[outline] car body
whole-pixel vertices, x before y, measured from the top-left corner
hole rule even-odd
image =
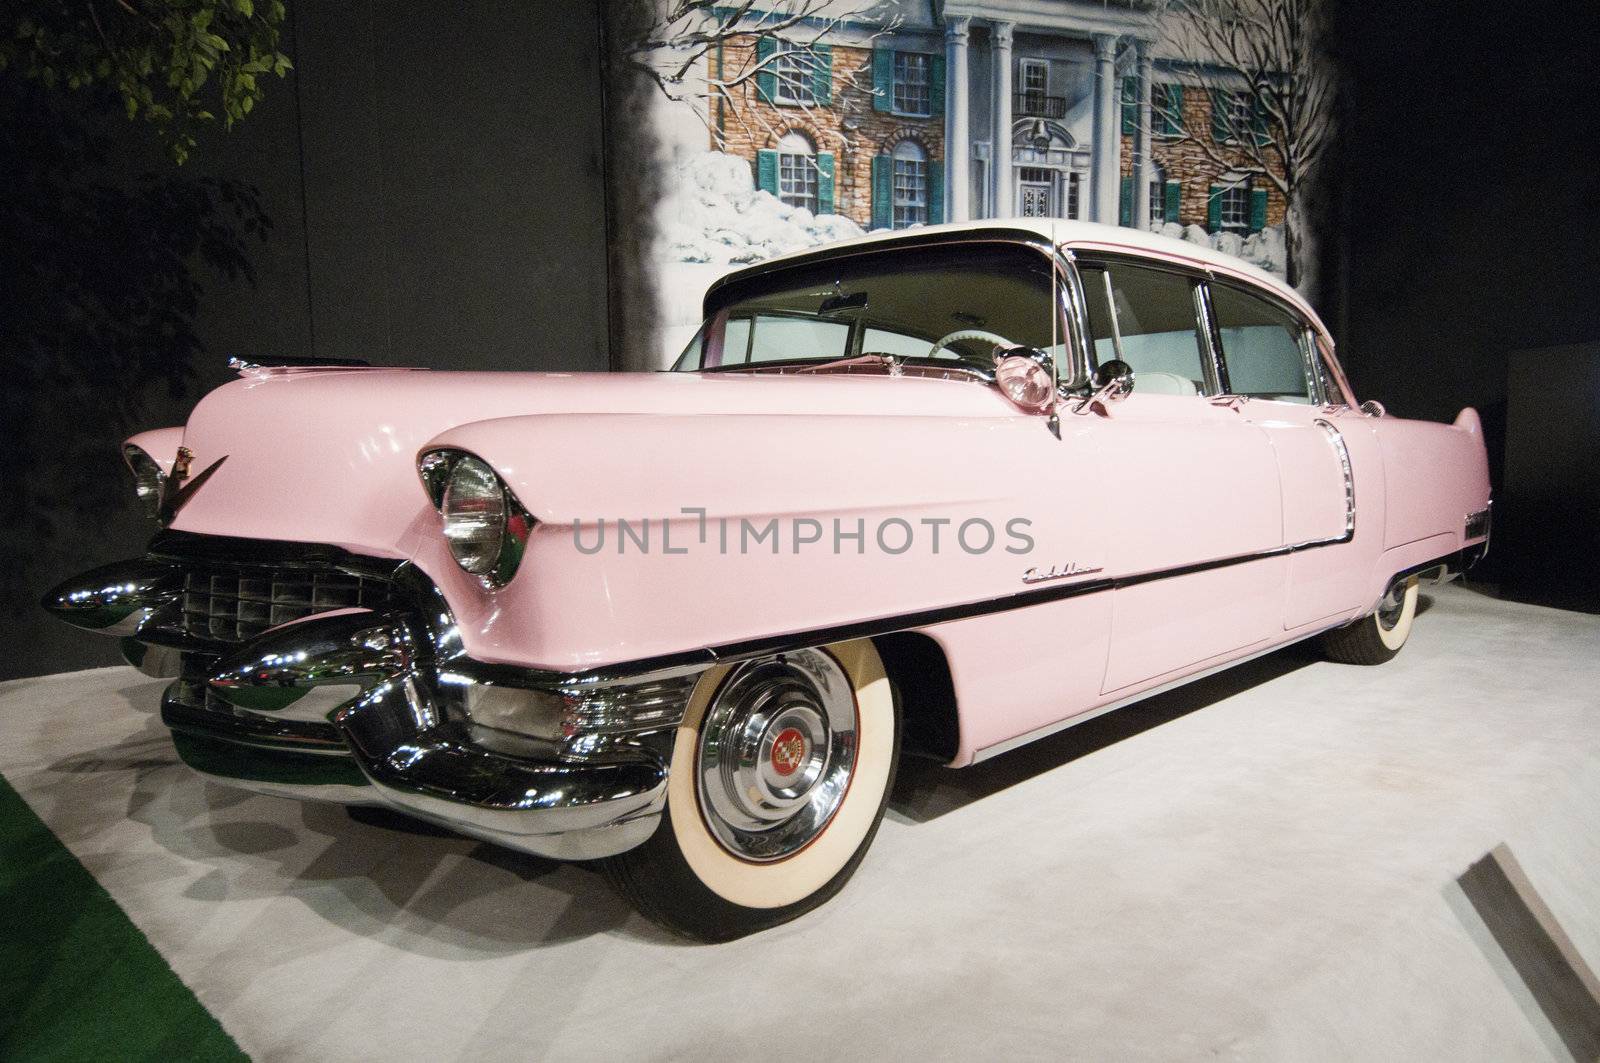
[[[241,366],[241,378],[204,397],[185,426],[132,437],[128,452],[164,522],[145,556],[69,580],[44,603],[66,620],[123,637],[130,660],[172,680],[162,710],[185,761],[219,780],[274,794],[396,807],[487,840],[556,858],[621,860],[618,880],[652,916],[699,937],[726,937],[794,916],[840,887],[871,840],[900,748],[962,767],[1173,684],[1312,635],[1404,642],[1419,576],[1452,577],[1487,549],[1489,488],[1481,426],[1470,408],[1449,425],[1403,420],[1356,401],[1316,312],[1277,278],[1207,249],[1123,228],[1021,219],[874,236],[761,263],[720,280],[706,296],[707,324],[673,374],[493,374],[324,366]]]

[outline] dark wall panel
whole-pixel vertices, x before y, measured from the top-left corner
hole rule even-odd
[[[295,16],[304,42],[299,60],[314,326],[319,352],[397,364],[604,370],[607,366],[599,30],[594,5],[517,4],[405,5],[364,0],[342,5],[304,5]]]
[[[267,242],[250,244],[255,282],[211,280],[195,320],[210,353],[194,362],[188,387],[155,397],[138,429],[182,423],[201,394],[229,378],[227,356],[310,355],[361,357],[379,363],[458,368],[604,370],[608,366],[601,72],[597,0],[560,4],[318,2],[293,3],[284,46],[297,65],[289,79],[270,82],[264,102],[231,132],[207,134],[185,172],[230,176],[256,184],[273,225]],[[45,540],[30,543],[19,595],[0,598],[0,680],[119,662],[112,640],[74,631],[44,615],[35,602],[54,581],[101,563],[140,554],[151,529],[123,482],[125,501],[87,521],[62,517]],[[122,432],[112,425],[85,423],[65,410],[57,425],[80,451],[107,456],[97,475],[126,477],[114,455]],[[168,165],[132,128],[117,122],[128,174]],[[49,395],[8,396],[7,401],[49,403]]]
[[[1600,37],[1600,5],[1562,0],[1529,0],[1514,7],[1484,0],[1437,6],[1338,0],[1333,41],[1342,70],[1343,124],[1335,161],[1343,257],[1340,351],[1360,397],[1381,399],[1396,414],[1446,420],[1467,404],[1483,413],[1497,497],[1496,528],[1522,527],[1530,536],[1513,543],[1498,538],[1479,576],[1502,579],[1508,549],[1533,554],[1557,546],[1557,528],[1510,513],[1517,500],[1504,492],[1508,362],[1516,350],[1600,340],[1592,280],[1600,274],[1600,248],[1592,222],[1600,199],[1600,169],[1591,146],[1600,140],[1600,95],[1593,90],[1592,41]],[[1574,408],[1564,401],[1559,410],[1527,406],[1528,416],[1563,417]],[[1593,472],[1569,464],[1570,489],[1582,494],[1578,479]],[[1547,381],[1552,390],[1589,386],[1559,377]],[[1576,398],[1594,409],[1600,395],[1584,392]],[[1558,569],[1546,569],[1545,580],[1562,579]],[[1539,432],[1535,423],[1512,430]]]

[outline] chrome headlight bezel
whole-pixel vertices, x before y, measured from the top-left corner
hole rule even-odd
[[[440,514],[447,546],[457,565],[490,588],[498,588],[509,582],[519,567],[535,522],[492,465],[470,452],[451,449],[434,449],[418,456],[418,472],[430,501]],[[460,491],[465,488],[469,477],[476,477],[480,491],[486,481],[493,485],[497,495],[490,504],[497,509],[493,522],[496,533],[496,547],[491,555],[476,555],[466,552],[459,545],[469,536],[451,534],[451,488],[455,483]]]
[[[134,444],[129,443],[122,446],[123,457],[134,478],[134,485],[137,499],[152,519],[159,519],[162,499],[165,488],[166,474],[161,467],[145,450]]]

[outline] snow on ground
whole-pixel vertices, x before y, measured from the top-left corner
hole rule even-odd
[[[1270,226],[1258,232],[1243,236],[1230,232],[1209,233],[1204,227],[1194,224],[1158,223],[1151,225],[1152,232],[1214,249],[1245,260],[1269,272],[1282,276],[1286,267],[1286,246],[1282,226]]]
[[[863,235],[860,225],[838,214],[814,215],[810,210],[788,206],[769,193],[755,188],[751,165],[744,159],[714,151],[684,152],[667,168],[664,195],[658,209],[657,266],[658,304],[657,347],[659,363],[664,369],[674,361],[698,328],[703,293],[714,280],[738,266],[794,250]]]
[[[685,156],[669,171],[666,193],[659,210],[660,236],[659,258],[670,261],[732,264],[753,262],[794,250],[864,234],[862,228],[848,218],[837,214],[815,215],[807,209],[789,206],[768,192],[755,189],[750,163],[737,157],[718,152],[708,151]]]
[[[807,209],[789,206],[767,192],[757,189],[749,161],[716,151],[682,151],[667,167],[664,193],[657,212],[658,360],[661,368],[669,367],[698,329],[703,294],[712,281],[739,266],[803,248],[862,235],[864,230],[849,218],[835,214],[815,215]],[[1202,226],[1155,223],[1151,230],[1234,255],[1281,276],[1285,270],[1286,252],[1282,228],[1275,226],[1245,237],[1232,233],[1208,233]]]

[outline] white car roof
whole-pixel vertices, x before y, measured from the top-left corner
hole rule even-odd
[[[1205,246],[1133,228],[1062,219],[1017,217],[923,226],[899,230],[877,230],[860,237],[782,254],[737,272],[739,276],[759,273],[762,268],[832,249],[894,243],[934,234],[951,234],[1000,229],[1026,232],[1065,248],[1131,252],[1215,269],[1248,279],[1268,289],[1303,312],[1326,337],[1327,329],[1308,302],[1282,279],[1246,261]]]

